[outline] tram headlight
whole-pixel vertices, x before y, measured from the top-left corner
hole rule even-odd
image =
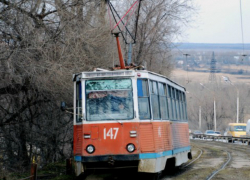
[[[128,144],[127,147],[127,151],[131,153],[135,151],[135,147],[134,144]]]
[[[91,154],[95,151],[95,147],[93,145],[89,145],[86,147],[86,151],[90,154]]]

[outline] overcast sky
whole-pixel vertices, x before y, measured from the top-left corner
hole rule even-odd
[[[242,43],[241,22],[240,4],[240,0],[194,0],[195,3],[199,8],[197,16],[192,24],[193,27],[185,30],[184,32],[186,35],[181,41],[185,42],[194,43]],[[241,0],[242,13],[243,27],[244,43],[250,43],[250,0]]]

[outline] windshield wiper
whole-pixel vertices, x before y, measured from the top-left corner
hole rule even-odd
[[[123,123],[117,120],[116,121],[122,125],[123,125]]]

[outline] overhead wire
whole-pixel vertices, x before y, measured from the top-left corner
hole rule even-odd
[[[139,12],[141,0],[136,0],[128,10],[123,16],[122,18],[121,18],[116,10],[110,1],[108,0],[107,3],[108,1],[109,8],[111,12],[116,24],[111,30],[111,32],[116,28],[118,28],[121,33],[124,40],[126,44],[128,44],[127,39],[125,37],[123,32],[121,31],[125,28],[127,33],[128,33],[133,41],[134,44],[136,40],[137,26],[139,15],[139,13],[136,20],[136,29],[134,37],[127,27],[128,20],[124,23],[123,19],[125,18],[128,13],[131,13],[129,19],[135,11],[136,8],[139,4],[138,11]],[[118,24],[122,23],[123,24],[123,28],[121,29],[120,25]],[[119,19],[119,21],[118,21],[116,17],[120,18]]]
[[[134,13],[136,9],[137,5],[138,7],[138,2],[133,8],[133,10],[131,11],[129,16],[127,20],[122,29],[123,30],[126,26],[129,20]]]
[[[138,2],[139,1],[135,1],[135,2],[123,16],[124,17],[120,18],[119,22],[113,27],[113,31],[115,29],[126,16],[131,10],[132,8],[133,10],[133,8]],[[124,25],[125,25],[125,24],[124,23]]]
[[[117,23],[117,21],[113,11],[115,11],[119,18],[121,18],[119,16],[112,5],[110,1],[108,1],[108,4],[111,11],[113,17],[116,23]],[[120,26],[118,26],[119,31],[120,31],[125,42],[127,44],[126,40],[123,33],[122,32],[120,28]],[[111,32],[112,34],[112,30],[111,28]],[[113,9],[112,10],[112,8],[113,8]],[[123,21],[122,22],[123,24]]]
[[[133,0],[132,6],[126,11],[125,12],[125,13],[121,18],[115,8],[111,2],[111,0],[106,0],[107,4],[108,12],[110,23],[110,28],[111,34],[116,34],[116,35],[120,33],[123,39],[125,44],[129,44],[128,61],[126,62],[131,62],[131,56],[132,48],[132,44],[135,44],[136,42],[137,27],[138,25],[139,14],[141,2],[143,0]],[[135,20],[135,29],[132,29],[136,31],[133,34],[133,32],[131,33],[129,29],[131,26],[128,27],[127,25],[133,14],[135,14],[136,10],[138,8],[137,17]],[[111,17],[111,12],[115,23],[115,24],[112,28]],[[119,31],[118,32],[114,32],[115,28],[117,31],[117,27]],[[125,32],[122,31],[126,28]],[[123,18],[127,17],[126,20]]]
[[[118,24],[117,20],[115,16],[116,13],[116,16],[120,19],[121,19],[121,18],[118,13],[114,7],[111,2],[109,2],[110,8],[114,19],[116,23],[117,24]],[[126,26],[125,27],[126,29],[129,33],[132,38],[133,36],[132,35]],[[124,26],[126,24],[122,21],[124,20],[120,20],[120,21]],[[121,30],[119,24],[117,27],[118,27],[121,32]],[[112,32],[114,29],[113,27]]]

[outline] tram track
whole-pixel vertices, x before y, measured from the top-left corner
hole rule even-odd
[[[165,174],[160,177],[160,180],[190,180],[188,179],[197,180],[214,180],[218,179],[223,180],[236,180],[234,179],[248,180],[250,176],[250,151],[249,146],[240,144],[203,140],[191,140],[192,148],[194,152],[194,159],[185,164],[181,166],[171,170]],[[133,179],[138,180],[142,178],[135,172],[134,173],[130,172],[124,174],[116,173],[116,175],[112,173],[111,174],[90,176],[87,180],[107,180],[114,179],[118,180]],[[244,166],[244,163],[249,165]]]
[[[204,179],[205,180],[217,180],[215,179],[224,180],[233,180],[237,179],[248,180],[250,179],[250,151],[249,147],[245,144],[238,144],[222,142],[217,141],[201,140],[191,140],[191,143],[193,151],[194,159],[186,164],[182,165],[176,172],[170,175],[167,175],[161,178],[161,180],[181,180],[185,179],[200,180]]]
[[[191,140],[192,144],[202,149],[206,150],[212,147],[218,150],[223,151],[227,153],[227,158],[224,158],[223,165],[222,162],[219,168],[218,166],[216,171],[215,169],[206,179],[210,180],[211,179],[223,179],[227,180],[242,179],[246,180],[250,179],[250,150],[248,145],[244,144],[228,143],[219,141],[195,140]],[[216,158],[220,158],[219,156]]]
[[[183,168],[185,168],[189,166],[199,159],[201,156],[203,152],[202,149],[198,148],[197,148],[200,152],[198,156],[194,159],[187,163],[188,164],[183,165]]]
[[[205,180],[208,179],[212,179],[221,169],[225,167],[228,162],[228,154],[223,151],[219,150],[209,147],[209,148],[203,145],[205,144],[200,144],[192,143],[193,154],[195,158],[186,164],[184,164],[178,168],[177,167],[175,173],[171,174],[172,175],[167,175],[161,178],[161,180],[177,180],[182,179],[180,180],[187,179],[199,180],[203,179]],[[219,164],[218,165],[213,163],[216,159],[216,158],[220,158]]]
[[[230,149],[239,151],[243,152],[248,151],[246,152],[250,153],[250,150],[249,145],[248,145],[244,143],[230,143],[223,141],[212,141],[202,140],[198,139],[198,141],[206,143],[207,142],[209,142],[215,145],[221,144],[222,145],[228,147],[230,147]],[[195,141],[197,140],[192,140]]]
[[[226,167],[227,165],[231,160],[231,154],[228,152],[227,151],[228,156],[228,160],[221,166],[222,167],[212,173],[206,180],[210,180],[218,173]]]

